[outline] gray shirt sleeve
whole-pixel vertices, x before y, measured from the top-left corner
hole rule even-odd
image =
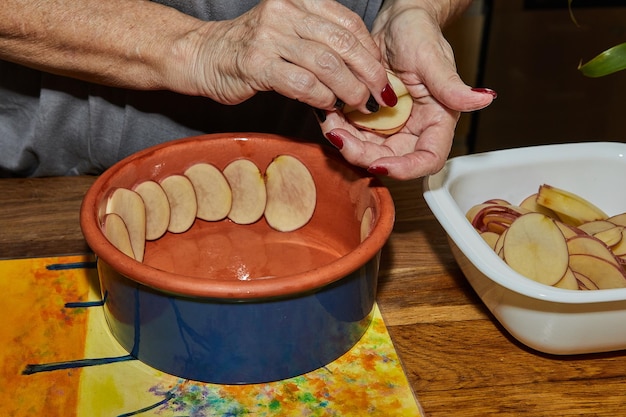
[[[303,140],[323,140],[314,116],[307,106],[272,92],[260,93],[243,103],[233,106],[222,105],[206,98],[186,96],[165,91],[138,91],[108,87],[41,72],[0,60],[0,177],[98,174],[122,158],[146,147],[174,139],[205,133],[228,132],[265,132],[281,134]],[[159,2],[205,20],[218,20],[231,19],[249,10],[258,1],[206,0],[163,0]],[[380,7],[382,0],[371,1],[345,0],[341,2],[363,17],[365,23],[370,27]]]

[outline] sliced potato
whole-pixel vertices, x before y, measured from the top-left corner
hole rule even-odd
[[[146,212],[146,234],[145,238],[148,240],[155,240],[164,235],[167,231],[170,220],[170,205],[166,194],[162,187],[156,182],[151,180],[147,180],[135,186],[133,190],[139,194],[143,199]]]
[[[502,233],[504,229],[508,228],[510,224],[522,215],[529,212],[527,209],[512,205],[505,205],[498,203],[484,203],[473,207],[467,212],[466,216],[477,230],[481,232],[488,231],[492,231],[498,233]]]
[[[493,249],[495,249],[497,243],[501,235],[501,234],[489,231],[485,231],[480,233],[481,236],[489,246]]]
[[[410,94],[409,93],[406,86],[393,71],[387,70],[388,79],[391,86],[398,98],[399,97]]]
[[[590,290],[626,287],[626,212],[608,217],[602,210],[583,198],[568,191],[545,184],[540,187],[538,192],[522,200],[517,210],[505,200],[494,198],[472,207],[466,212],[466,217],[479,234],[492,246],[494,251],[512,268],[523,275],[542,283],[560,288]],[[556,280],[565,266],[567,267],[562,277]],[[549,225],[546,219],[550,219],[554,226]],[[562,251],[565,240],[566,251]],[[555,226],[561,234],[556,233]]]
[[[408,120],[411,114],[413,106],[413,100],[404,84],[393,72],[388,70],[388,80],[398,98],[397,104],[393,107],[381,107],[378,112],[365,114],[353,107],[347,105],[342,110],[347,120],[358,128],[386,136],[392,135],[402,129]]]
[[[602,242],[609,247],[613,247],[621,242],[623,238],[623,234],[624,228],[623,226],[615,226],[615,227],[595,233],[593,236]]]
[[[626,277],[623,269],[617,266],[613,263],[599,257],[583,254],[574,254],[569,256],[569,263],[572,271],[585,276],[595,284],[598,289],[626,288]]]
[[[494,250],[498,256],[502,259],[504,258],[503,249],[504,243],[508,229],[501,234],[499,238],[496,242],[494,246]]]
[[[364,212],[362,218],[361,217],[360,234],[361,242],[364,241],[371,232],[373,225],[374,216],[373,215],[373,210],[371,207],[367,207]]]
[[[609,217],[607,220],[614,224],[626,227],[626,212]]]
[[[556,220],[555,219],[555,223],[557,226],[561,231],[566,239],[584,234],[584,232],[573,226],[568,225],[560,221]]]
[[[347,119],[358,128],[389,136],[397,132],[403,127],[410,116],[413,105],[413,99],[409,94],[398,97],[398,103],[393,107],[382,107],[375,113],[362,113],[356,110],[345,114]]]
[[[600,232],[616,227],[615,224],[607,220],[595,220],[597,221],[592,221],[584,223],[578,226],[578,230],[579,229],[590,235],[593,235]]]
[[[625,231],[623,229],[622,238],[619,242],[618,242],[611,246],[611,251],[618,257],[625,257],[626,255],[626,238],[624,238],[624,233]]]
[[[576,272],[572,272],[576,278],[578,284],[578,288],[581,290],[597,290],[599,289],[596,284],[587,277],[584,275]]]
[[[570,268],[568,268],[565,274],[562,279],[557,282],[554,286],[561,289],[578,290],[579,288],[579,284],[576,278],[576,276]]]
[[[182,233],[188,230],[193,224],[195,220],[197,211],[197,202],[193,185],[186,176],[174,174],[162,179],[159,183],[167,196],[170,208],[170,220],[168,226],[168,231],[172,233]]]
[[[221,220],[227,217],[232,205],[232,193],[228,182],[221,171],[211,164],[205,163],[198,163],[188,168],[184,174],[191,182],[194,188],[197,200],[197,217],[203,220],[210,221],[216,221]]]
[[[566,240],[554,220],[541,213],[528,213],[519,217],[509,228],[503,246],[504,259],[511,268],[523,275],[538,282],[548,285],[554,285],[562,279],[568,268],[569,255]]]
[[[123,253],[131,258],[136,259],[133,251],[129,233],[127,228],[122,218],[117,213],[109,213],[104,216],[103,221],[103,231],[110,243]]]
[[[545,184],[539,187],[537,198],[537,203],[554,211],[565,223],[577,226],[587,222],[598,220],[605,220],[609,217],[603,211],[590,202],[580,196],[565,190]]]
[[[537,193],[535,193],[530,195],[521,202],[519,206],[533,212],[537,212],[542,213],[554,219],[558,219],[557,214],[552,210],[544,206],[540,205],[537,201]]]
[[[280,155],[273,160],[266,169],[266,179],[267,201],[264,213],[266,220],[271,227],[279,231],[287,232],[296,230],[308,223],[313,215],[316,205],[317,194],[314,179],[305,165],[298,159],[289,155]]]
[[[566,240],[569,255],[588,255],[603,259],[619,267],[619,263],[615,256],[603,242],[589,235],[579,235]]]
[[[263,215],[265,210],[267,199],[267,194],[264,179],[258,167],[251,161],[247,159],[238,159],[227,165],[223,171],[224,176],[227,180],[232,192],[232,203],[231,208],[228,214],[229,219],[238,224],[252,224],[259,220]]]
[[[105,211],[106,214],[115,213],[122,219],[127,228],[135,259],[141,262],[143,259],[145,247],[146,233],[146,210],[143,200],[139,194],[131,190],[124,188],[117,188],[108,197]]]

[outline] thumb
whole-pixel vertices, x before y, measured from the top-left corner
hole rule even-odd
[[[446,107],[453,110],[461,112],[470,112],[484,108],[491,104],[498,94],[493,90],[488,88],[473,88],[464,83],[456,71],[451,70],[449,71],[433,71],[423,75],[424,83],[433,97]]]

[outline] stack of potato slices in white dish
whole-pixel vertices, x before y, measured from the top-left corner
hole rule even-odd
[[[540,186],[538,192],[527,197],[518,206],[501,199],[488,200],[469,209],[466,216],[483,238],[510,267],[521,274],[540,283],[565,289],[578,290],[588,290],[626,288],[626,236],[624,230],[626,226],[626,212],[610,217],[603,211],[582,197],[571,192],[544,184]]]

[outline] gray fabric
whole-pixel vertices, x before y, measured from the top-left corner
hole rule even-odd
[[[0,60],[0,177],[19,176],[41,176],[97,174],[124,157],[148,146],[178,138],[204,133],[238,131],[277,133],[304,140],[321,140],[321,135],[316,120],[307,106],[271,92],[258,94],[248,101],[236,106],[224,106],[205,98],[185,96],[163,91],[151,92],[117,89],[44,73]],[[258,1],[208,0],[163,0],[159,2],[205,20],[217,20],[232,19],[253,7]],[[383,0],[345,0],[341,2],[362,16],[369,28]]]

